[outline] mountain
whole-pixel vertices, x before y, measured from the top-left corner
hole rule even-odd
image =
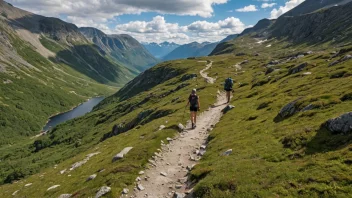
[[[264,197],[350,197],[352,176],[352,84],[352,44],[350,16],[351,3],[302,15],[280,18],[265,28],[261,28],[227,42],[227,47],[214,56],[163,62],[146,70],[101,103],[89,114],[57,126],[41,137],[26,140],[17,145],[10,142],[0,148],[0,197],[145,197],[182,197],[187,196],[203,198]],[[53,74],[36,65],[41,72],[31,72],[31,65],[4,58],[15,53],[19,57],[24,56],[20,47],[10,44],[19,38],[16,33],[10,34],[11,26],[1,30],[0,41],[2,58],[1,65],[6,61],[6,70],[16,66],[21,68],[20,72],[14,69],[7,73],[1,88],[20,82],[17,87],[10,87],[1,93],[0,104],[1,111],[9,104],[19,111],[23,111],[22,97],[30,102],[32,97],[48,98],[51,92],[33,96],[24,91],[29,88],[35,93],[37,89],[36,84],[27,79],[32,79],[43,87],[37,77],[43,72],[53,80],[39,79],[48,84],[62,82],[63,89],[74,82],[67,74],[56,80]],[[196,129],[191,129],[185,106],[190,93],[196,87],[201,106]],[[233,97],[228,105],[221,85],[229,76],[235,81]],[[0,127],[8,124],[8,118],[12,112],[0,116]],[[17,120],[25,122],[30,118],[17,116]],[[39,59],[34,62],[40,65],[45,59]],[[303,37],[297,37],[296,31],[301,31]],[[34,54],[33,58],[40,58],[39,54]],[[54,91],[61,93],[60,88]]]
[[[230,35],[228,36],[224,39],[219,42],[219,43],[223,43],[234,39],[238,37],[238,34],[233,34],[235,35]]]
[[[323,0],[319,1],[313,0],[307,0],[305,1],[291,10],[287,12],[283,15],[284,17],[293,16],[297,16],[314,12],[320,9],[325,8],[330,8],[330,7],[342,5],[352,2],[352,0]]]
[[[91,97],[110,94],[137,75],[129,69],[118,63],[111,61],[101,49],[87,40],[74,24],[67,23],[59,19],[37,15],[17,8],[1,0],[0,1],[0,118],[0,148],[5,149],[9,146],[21,145],[23,141],[27,142],[30,138],[39,133],[50,116],[68,110]]]
[[[205,42],[203,43],[193,42],[188,44],[182,45],[177,48],[162,58],[166,61],[169,60],[182,59],[192,57],[208,56],[213,50],[216,47],[217,43],[213,43]]]
[[[146,49],[153,55],[157,58],[161,58],[168,54],[175,49],[181,45],[174,43],[164,42],[159,44],[152,42],[154,43],[145,43],[143,44]]]
[[[119,35],[107,35],[101,31],[95,28],[87,27],[83,27],[78,29],[88,40],[92,42],[98,46],[106,53],[113,57],[116,61],[121,63],[131,69],[135,71],[141,72],[150,67],[156,64],[159,61],[145,49],[137,40],[130,36],[125,34]]]
[[[325,3],[323,4],[314,4],[316,1],[309,0],[292,10],[292,13],[304,13],[309,10],[309,13],[303,15],[289,16],[284,15],[275,20],[264,19],[258,22],[258,24],[252,28],[247,29],[237,38],[251,37],[251,33],[253,38],[259,39],[263,41],[273,39],[283,39],[288,42],[293,42],[294,44],[303,43],[321,43],[328,42],[341,43],[345,42],[352,36],[351,25],[351,18],[349,17],[352,13],[352,1],[320,1]],[[235,49],[240,50],[235,46],[236,40],[231,43],[223,43],[218,45],[210,55],[215,55],[233,52]],[[340,2],[339,6],[326,6]]]

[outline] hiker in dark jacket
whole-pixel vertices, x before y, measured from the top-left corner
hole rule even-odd
[[[225,80],[224,89],[226,91],[227,99],[227,103],[230,103],[231,93],[232,91],[233,93],[233,81],[231,77],[230,77]]]
[[[193,89],[188,99],[187,107],[189,104],[190,106],[190,113],[192,125],[192,129],[195,129],[196,127],[196,121],[197,113],[200,109],[200,106],[199,97],[196,93],[196,89]]]

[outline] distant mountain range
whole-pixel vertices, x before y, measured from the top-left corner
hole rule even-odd
[[[161,43],[159,44],[154,42],[152,43],[143,43],[143,46],[153,55],[157,58],[161,59],[165,56],[171,52],[175,49],[179,47],[181,45],[171,42],[172,43],[166,42]]]
[[[107,35],[101,31],[95,28],[87,27],[79,28],[80,32],[89,40],[101,48],[105,52],[115,59],[116,61],[121,63],[127,67],[131,69],[136,71],[141,72],[150,67],[158,63],[158,60],[135,39],[130,36],[125,34],[117,35]]]
[[[196,57],[207,56],[211,53],[218,43],[213,43],[205,42],[203,43],[193,42],[188,44],[182,45],[177,48],[161,59],[165,61],[171,60],[182,59],[192,57]]]

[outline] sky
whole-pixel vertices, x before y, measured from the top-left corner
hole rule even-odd
[[[108,34],[129,34],[141,42],[153,42],[160,43],[166,41],[181,44],[193,42],[216,42],[222,40],[228,35],[241,33],[244,29],[253,26],[260,20],[264,18],[275,19],[306,0],[88,0],[6,0],[15,6],[37,14],[53,17],[57,17],[65,21],[76,24],[79,27],[94,27],[99,29]]]

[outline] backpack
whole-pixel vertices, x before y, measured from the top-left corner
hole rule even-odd
[[[231,90],[233,86],[233,80],[231,78],[227,78],[225,81],[224,89],[227,90]]]
[[[190,95],[189,98],[190,105],[193,107],[197,107],[198,105],[198,96],[196,95]]]

